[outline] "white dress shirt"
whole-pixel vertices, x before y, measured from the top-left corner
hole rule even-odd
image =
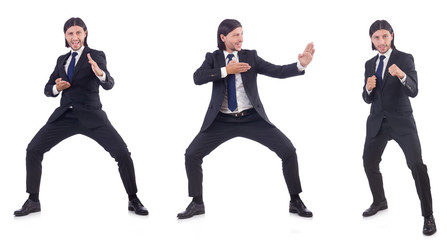
[[[253,108],[253,106],[250,101],[246,93],[240,73],[235,74],[236,89],[237,107],[234,112],[231,111],[228,107],[228,88],[226,88],[226,91],[224,99],[221,106],[221,110],[220,110],[222,113],[238,113],[248,109]],[[221,70],[221,77],[223,78],[227,77],[228,73],[227,75],[226,67],[222,67]],[[234,56],[232,59],[239,63],[238,53],[239,52],[235,51],[233,52]],[[228,65],[228,59],[227,57],[229,53],[228,52],[224,50],[223,53],[224,53],[225,61],[226,65]],[[297,66],[297,67],[300,72],[305,70],[305,66],[304,68],[298,61]],[[227,81],[224,82],[227,84]]]
[[[66,74],[68,71],[68,69],[70,61],[71,61],[73,52],[77,52],[78,53],[75,58],[75,67],[79,59],[82,54],[85,47],[86,46],[82,46],[81,48],[76,51],[74,51],[71,49],[70,55],[66,62],[64,66]],[[106,78],[106,74],[104,72],[103,76],[97,76],[100,81],[105,82]],[[53,87],[53,95],[57,95],[60,93],[57,89],[55,84]]]
[[[241,112],[248,109],[253,108],[253,107],[245,91],[245,90],[240,73],[236,73],[238,74],[235,74],[236,94],[237,102],[237,107],[234,112]],[[224,99],[220,111],[224,113],[232,113],[232,112],[228,107],[228,88],[226,88],[226,91]],[[228,75],[225,67],[221,67],[221,74],[222,78],[224,78]],[[234,56],[232,59],[239,63],[238,53],[239,52],[235,51],[233,52]],[[229,53],[227,51],[222,51],[224,52],[225,62],[227,66],[228,64],[228,59],[227,57]],[[227,84],[227,81],[224,82]]]

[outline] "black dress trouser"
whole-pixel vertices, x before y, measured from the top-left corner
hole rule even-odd
[[[221,144],[235,137],[242,137],[250,139],[260,143],[276,153],[282,160],[282,168],[284,177],[290,194],[298,194],[302,191],[298,171],[298,166],[296,150],[290,140],[277,128],[269,124],[253,109],[249,115],[239,117],[235,117],[231,115],[220,113],[209,128],[197,135],[186,150],[185,157],[185,162],[188,181],[189,197],[202,196],[202,185],[203,177],[202,168],[203,158],[209,154]]]
[[[370,138],[366,138],[363,156],[364,169],[368,179],[374,202],[377,204],[386,200],[383,185],[382,175],[380,171],[379,165],[382,159],[381,158],[388,141],[394,139],[399,145],[403,151],[405,156],[408,168],[411,170],[415,183],[418,195],[421,203],[422,214],[424,217],[428,217],[433,214],[432,207],[432,199],[429,178],[426,165],[422,161],[420,141],[416,129],[409,134],[401,135],[396,133],[391,127],[386,118],[382,122],[381,128],[377,136]]]
[[[118,133],[110,123],[96,128],[85,128],[79,121],[72,109],[68,109],[65,113],[54,122],[45,124],[34,137],[27,147],[26,162],[27,175],[26,184],[28,193],[39,193],[41,179],[43,155],[60,142],[69,137],[78,134],[84,135],[96,141],[118,162],[119,172],[127,194],[132,195],[137,193],[137,189],[135,177],[134,165],[127,147],[124,141]]]

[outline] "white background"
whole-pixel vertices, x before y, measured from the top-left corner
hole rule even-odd
[[[422,145],[424,161],[427,165],[431,180],[435,218],[439,229],[432,239],[446,239],[446,217],[445,163],[446,133],[445,84],[446,29],[445,3],[441,1],[318,1],[195,1],[134,1],[18,1],[0,2],[0,87],[0,144],[2,154],[0,172],[0,239],[120,239],[341,239],[423,239],[421,211],[413,180],[402,152],[394,140],[388,144],[381,163],[389,209],[367,220],[360,215],[373,202],[361,162],[369,106],[361,98],[365,61],[374,56],[368,33],[370,25],[377,19],[388,19],[395,31],[395,44],[399,50],[413,54],[419,79],[419,94],[412,103]],[[225,18],[237,18],[244,27],[244,49],[256,49],[262,58],[276,64],[287,64],[295,61],[308,42],[314,41],[316,53],[304,76],[280,80],[259,75],[258,80],[260,94],[270,120],[289,137],[297,149],[303,191],[301,197],[315,216],[310,220],[288,213],[289,195],[282,175],[280,159],[271,151],[255,142],[240,138],[225,143],[204,159],[204,185],[205,215],[182,221],[177,220],[176,214],[184,209],[190,201],[184,164],[184,151],[200,129],[211,95],[211,84],[195,86],[191,75],[201,64],[206,53],[216,50],[216,35],[218,24]],[[54,68],[58,56],[69,51],[64,46],[63,23],[72,16],[83,18],[89,30],[88,43],[91,48],[102,50],[106,53],[109,71],[117,83],[111,91],[100,90],[102,102],[110,120],[129,146],[135,164],[139,196],[150,212],[148,217],[137,216],[127,211],[127,199],[114,159],[92,140],[80,135],[67,139],[45,154],[41,192],[42,212],[21,218],[13,218],[13,211],[19,208],[28,196],[25,192],[25,148],[59,103],[58,99],[44,97],[44,86]]]

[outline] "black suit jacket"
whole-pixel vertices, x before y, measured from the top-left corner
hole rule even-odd
[[[417,73],[415,69],[414,60],[411,54],[404,53],[394,49],[391,54],[385,70],[383,87],[376,86],[369,96],[365,88],[368,77],[375,75],[375,68],[378,55],[367,61],[365,65],[365,84],[363,90],[363,98],[366,103],[371,104],[370,114],[367,121],[367,138],[376,136],[380,129],[384,117],[386,117],[392,128],[398,134],[407,134],[416,131],[416,126],[412,112],[413,112],[409,97],[415,97],[418,93],[418,84]],[[402,84],[398,77],[391,76],[387,69],[393,64],[396,64],[407,76],[405,85]]]
[[[60,107],[56,108],[52,115],[49,117],[48,123],[53,122],[61,116],[69,107],[73,107],[73,110],[79,120],[85,127],[92,128],[98,127],[103,125],[109,123],[106,114],[102,109],[102,105],[100,101],[99,92],[99,85],[108,90],[114,86],[114,80],[110,75],[106,67],[106,58],[104,52],[85,47],[75,67],[72,79],[71,86],[63,91],[60,103]],[[69,81],[64,66],[71,53],[70,52],[64,55],[63,55],[58,58],[56,66],[47,83],[44,90],[45,95],[49,97],[55,97],[59,95],[53,95],[53,87],[57,78],[61,78],[65,81]],[[87,55],[89,52],[93,60],[97,62],[98,66],[103,70],[106,75],[106,79],[104,83],[99,80],[94,73],[88,60]]]
[[[277,78],[286,78],[304,74],[304,71],[300,72],[298,70],[296,62],[288,65],[281,66],[272,64],[260,58],[255,50],[241,50],[238,54],[239,62],[243,62],[247,63],[252,67],[247,72],[241,73],[241,76],[246,93],[251,103],[261,117],[270,124],[273,125],[268,119],[258,93],[257,82],[257,75],[258,73]],[[194,74],[194,80],[195,84],[200,85],[210,82],[213,82],[213,87],[211,100],[202,126],[201,131],[205,131],[212,123],[215,119],[220,110],[226,91],[225,78],[221,78],[221,68],[226,66],[224,54],[222,50],[217,50],[212,53],[207,53],[205,59],[200,68],[197,69]]]

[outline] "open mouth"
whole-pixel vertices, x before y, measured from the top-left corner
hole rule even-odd
[[[77,41],[72,42],[74,41],[70,42],[72,43],[72,47],[75,49],[79,48],[80,47],[80,43],[81,42]]]

